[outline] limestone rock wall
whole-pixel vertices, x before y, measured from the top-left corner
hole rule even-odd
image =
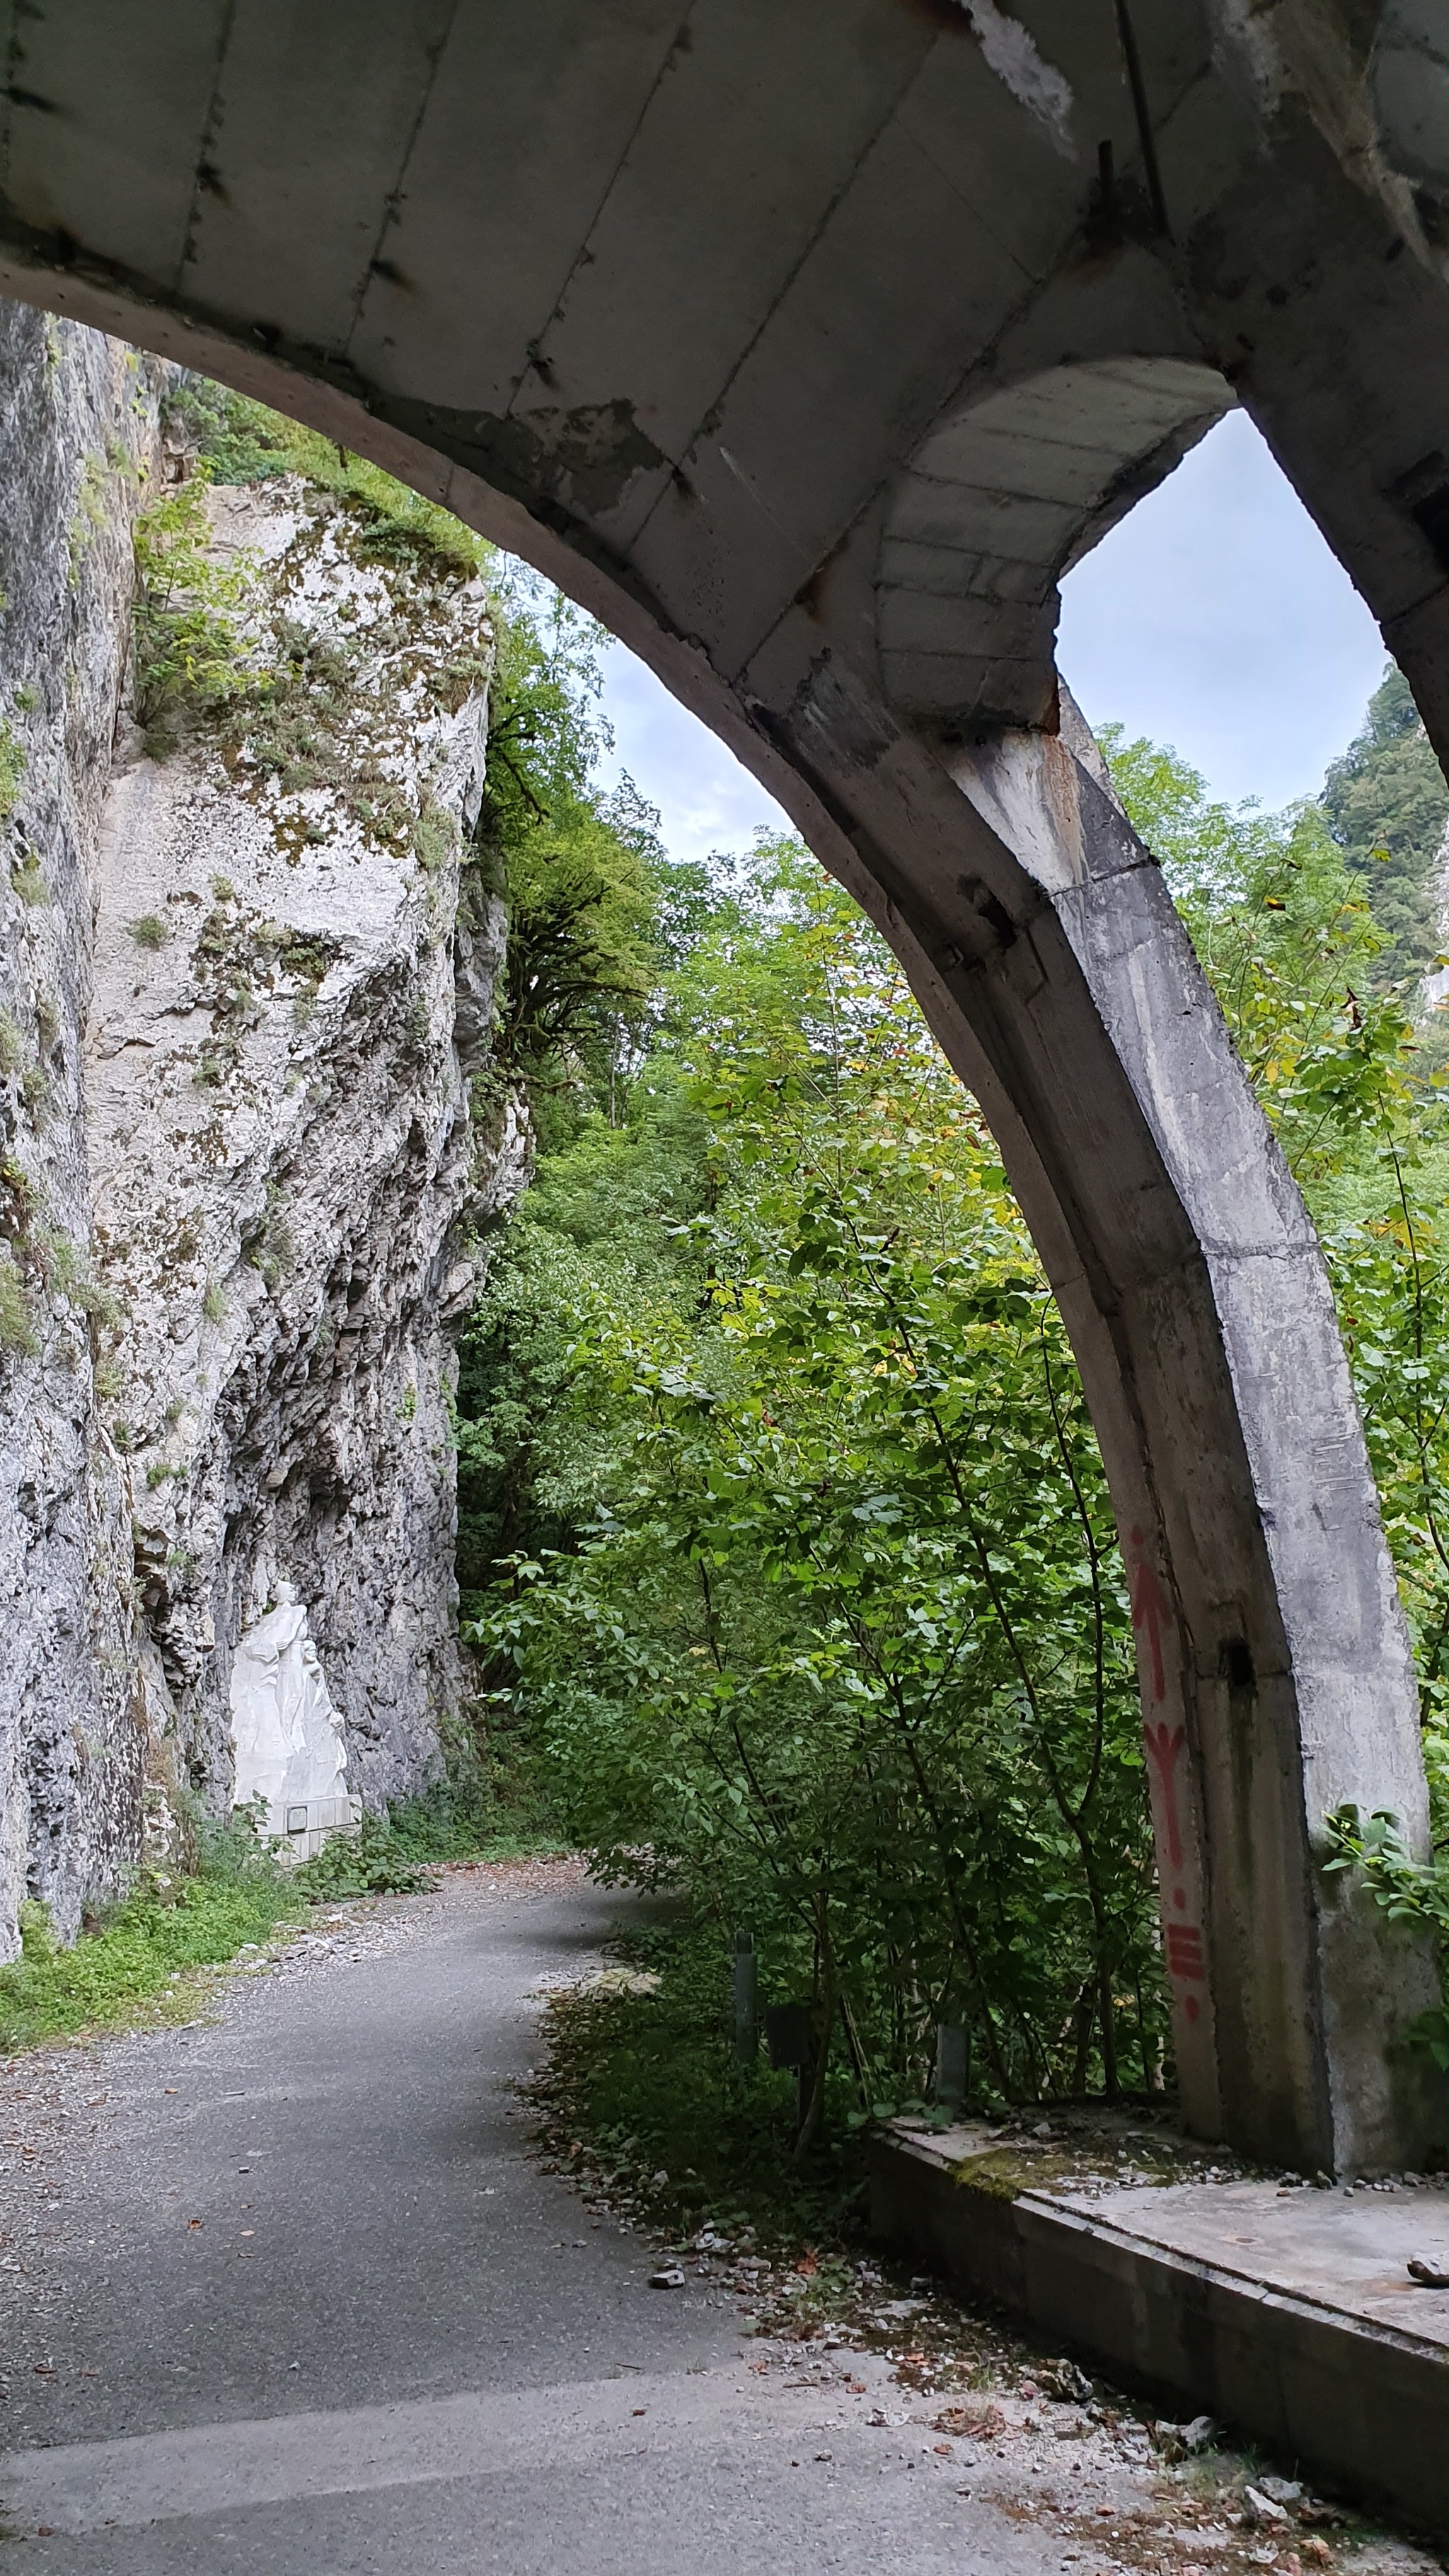
[[[58,1927],[73,1934],[86,1901],[116,1885],[140,1840],[145,1742],[125,1474],[98,1421],[94,1369],[104,1355],[104,1309],[93,1282],[81,1040],[88,1006],[97,837],[125,676],[132,573],[131,520],[156,466],[159,371],[99,336],[0,302],[0,1053],[0,1935],[0,1961],[15,1953],[17,1907],[28,1890],[50,1902]]]
[[[433,1777],[460,1680],[453,1617],[452,1329],[469,1305],[489,1224],[527,1179],[528,1130],[487,1063],[504,913],[466,862],[482,782],[492,642],[482,584],[463,566],[361,503],[294,478],[207,493],[214,559],[246,571],[233,697],[141,733],[130,680],[131,523],[184,461],[163,447],[164,372],[87,332],[0,307],[5,712],[25,755],[7,835],[0,994],[20,1036],[1,1023],[6,1170],[0,1316],[21,1312],[0,1359],[0,1575],[13,1651],[0,1672],[0,1957],[13,1952],[16,1908],[27,1888],[47,1899],[62,1931],[121,1884],[141,1849],[146,1801],[174,1807],[177,1784],[221,1808],[231,1788],[230,1674],[238,1643],[294,1584],[346,1735],[349,1790],[372,1807]]]
[[[229,1780],[228,1678],[236,1639],[293,1580],[348,1732],[351,1785],[369,1804],[416,1786],[435,1764],[439,1728],[459,1691],[452,1613],[453,1481],[448,1412],[453,1362],[442,1313],[472,1276],[460,1258],[459,1222],[496,1177],[494,1139],[481,1148],[454,1033],[460,855],[481,794],[491,642],[483,590],[421,546],[378,557],[378,528],[366,512],[295,479],[210,493],[218,553],[251,562],[249,639],[271,692],[159,762],[134,737],[124,751],[102,811],[87,1085],[97,1251],[128,1318],[108,1428],[125,1457],[143,1598],[197,1787],[218,1792]],[[477,1017],[486,1025],[503,937],[497,898],[473,895],[469,958]]]

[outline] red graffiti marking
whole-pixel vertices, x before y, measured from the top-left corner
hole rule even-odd
[[[1174,1869],[1182,1868],[1184,1854],[1177,1809],[1176,1768],[1185,1746],[1185,1731],[1182,1725],[1170,1730],[1166,1721],[1161,1721],[1155,1728],[1149,1724],[1144,1730],[1146,1749],[1160,1782],[1166,1827],[1169,1862]]]
[[[1134,1553],[1129,1579],[1132,1621],[1135,1631],[1144,1632],[1151,1661],[1151,1689],[1154,1702],[1160,1702],[1165,1695],[1166,1682],[1161,1627],[1171,1618],[1171,1605],[1143,1551],[1144,1543],[1141,1531],[1135,1527],[1129,1535]]]
[[[1194,1982],[1205,1982],[1206,1974],[1201,1932],[1198,1926],[1170,1923],[1166,1932],[1167,1962],[1171,1976]]]

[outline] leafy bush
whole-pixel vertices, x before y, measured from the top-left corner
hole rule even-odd
[[[862,919],[791,843],[758,850],[755,879],[720,914],[674,991],[674,1016],[638,1089],[685,1100],[681,1119],[641,1111],[630,1135],[596,1131],[546,1172],[514,1242],[558,1316],[550,1404],[532,1409],[531,1501],[514,1526],[528,1540],[547,1490],[562,1541],[496,1564],[473,1634],[493,1659],[498,1695],[530,1732],[560,1820],[609,1877],[686,1885],[723,1926],[748,1920],[774,1993],[810,1995],[865,2104],[926,2088],[938,2020],[969,2026],[980,2101],[1158,2081],[1166,2031],[1129,1610],[1100,1460],[1054,1304],[980,1118],[932,1044],[895,964]],[[492,1341],[495,1401],[473,1415],[498,1457],[517,1434],[500,1368],[528,1312],[505,1254],[476,1327]],[[664,1166],[687,1137],[697,1161],[663,1191]],[[463,1454],[484,1463],[465,1420]]]
[[[373,1894],[405,1894],[418,1892],[430,1884],[426,1872],[399,1847],[386,1818],[365,1817],[356,1832],[331,1834],[317,1855],[299,1866],[293,1874],[293,1885],[302,1896],[315,1902]]]

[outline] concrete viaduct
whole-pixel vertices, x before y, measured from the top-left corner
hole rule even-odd
[[[1347,1373],[1314,1236],[1149,854],[1128,828],[1053,667],[1058,579],[1235,401],[1246,408],[1375,614],[1449,766],[1449,37],[1441,0],[504,0],[7,0],[0,156],[0,290],[98,326],[250,391],[366,454],[535,565],[621,635],[757,774],[892,942],[948,1055],[988,1113],[1068,1322],[1108,1466],[1135,1603],[1178,2061],[1189,2122],[1274,2161],[1336,2171],[1423,2161],[1449,2134],[1449,2108],[1401,2045],[1435,1986],[1426,1952],[1317,1869],[1319,1820],[1340,1799],[1396,1808],[1422,1848],[1427,1829],[1414,1677]]]

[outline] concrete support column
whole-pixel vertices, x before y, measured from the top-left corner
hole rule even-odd
[[[1025,732],[943,755],[893,723],[820,658],[774,738],[821,800],[812,838],[896,945],[944,1048],[984,1105],[1062,1306],[1107,1464],[1132,1596],[1176,2049],[1189,2125],[1271,2161],[1339,2172],[1418,2163],[1449,2130],[1449,2100],[1402,2040],[1436,1992],[1429,1950],[1317,1864],[1323,1813],[1343,1799],[1395,1808],[1422,1849],[1427,1829],[1415,1675],[1317,1238],[1154,862],[1123,817],[1079,718],[1063,738]]]

